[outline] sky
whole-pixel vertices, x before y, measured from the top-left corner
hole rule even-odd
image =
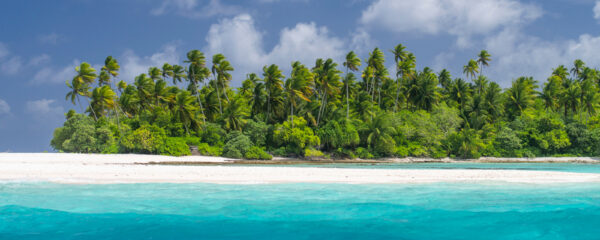
[[[347,52],[353,50],[364,60],[376,46],[385,51],[388,67],[394,66],[390,50],[400,42],[417,56],[417,68],[430,67],[437,72],[446,67],[456,77],[463,77],[461,68],[483,48],[493,56],[490,65],[483,72],[503,87],[508,87],[512,80],[520,76],[532,76],[542,84],[556,66],[563,64],[570,68],[574,59],[582,59],[588,66],[596,68],[600,65],[600,1],[590,0],[297,0],[72,0],[55,1],[37,0],[22,1],[9,0],[1,3],[0,16],[0,152],[30,152],[53,151],[49,144],[54,130],[64,122],[64,113],[70,109],[82,112],[81,106],[75,106],[64,99],[67,89],[65,82],[71,80],[75,73],[74,66],[86,61],[98,69],[109,54],[119,61],[121,69],[118,79],[132,82],[135,76],[163,63],[182,64],[187,51],[198,48],[208,56],[222,52],[235,68],[232,85],[238,87],[248,72],[261,73],[264,65],[274,63],[280,65],[288,75],[291,62],[298,60],[309,66],[314,64],[315,58],[332,58],[340,63]]]

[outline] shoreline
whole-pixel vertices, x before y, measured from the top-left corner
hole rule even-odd
[[[290,167],[227,165],[235,164],[235,160],[219,157],[206,157],[200,156],[180,157],[128,154],[113,154],[109,155],[97,154],[37,153],[0,153],[0,181],[44,181],[58,183],[81,184],[142,183],[198,183],[243,184],[292,183],[336,183],[359,184],[398,184],[452,182],[494,182],[539,184],[556,183],[575,183],[600,182],[600,174],[590,173],[578,173],[551,171],[462,169],[367,169],[345,168]],[[562,162],[580,162],[598,163],[598,160],[591,159],[565,158]],[[184,162],[205,165],[181,165],[182,159]],[[540,159],[532,162],[543,163],[549,159]]]

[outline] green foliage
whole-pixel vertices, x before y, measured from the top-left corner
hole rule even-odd
[[[351,148],[356,146],[359,144],[360,140],[358,132],[353,124],[348,121],[343,121],[339,123],[333,119],[317,131],[317,135],[318,135],[325,150],[331,150],[339,148]]]
[[[325,155],[321,151],[310,148],[306,148],[304,152],[304,157],[307,159],[316,159],[323,158]]]
[[[512,129],[508,127],[502,127],[498,132],[495,137],[493,145],[496,151],[498,151],[499,155],[500,156],[515,157],[519,157],[518,151],[522,148],[521,139],[518,137],[516,132]]]
[[[161,151],[161,155],[162,154],[174,156],[180,156],[191,155],[191,153],[189,147],[186,143],[186,140],[182,138],[178,137],[167,137],[164,146]]]
[[[155,154],[162,153],[165,142],[167,137],[164,129],[161,128],[155,125],[144,125],[139,128],[133,131],[126,134],[121,140],[120,144],[123,152],[134,153],[153,153]]]
[[[247,135],[256,146],[265,146],[266,144],[267,133],[269,132],[269,127],[266,123],[259,121],[248,120],[243,130],[244,134]]]
[[[316,136],[311,128],[307,126],[307,122],[301,117],[296,117],[294,120],[294,127],[292,127],[291,120],[286,121],[282,124],[277,124],[273,134],[275,141],[279,143],[280,146],[285,146],[288,153],[303,154],[305,148],[315,147],[320,144],[320,140],[318,136]]]
[[[266,152],[261,148],[257,146],[251,146],[246,152],[244,156],[245,159],[256,160],[271,160],[272,158],[272,156]]]
[[[374,157],[374,155],[369,152],[368,149],[360,147],[359,146],[356,150],[356,155],[358,158],[365,159],[373,159]]]
[[[200,134],[199,134],[202,139],[202,142],[207,143],[210,145],[219,146],[223,146],[224,142],[224,136],[226,136],[226,130],[222,129],[220,125],[212,123],[208,123],[201,129]]]
[[[223,151],[223,148],[216,146],[210,146],[210,145],[206,143],[202,143],[197,146],[198,147],[198,151],[201,155],[208,156],[221,156]]]
[[[250,138],[236,131],[234,131],[227,136],[227,141],[223,149],[223,156],[230,158],[235,158],[239,159],[243,158],[248,150],[252,147],[252,143]],[[237,134],[231,134],[235,132]]]
[[[51,146],[57,150],[67,152],[92,153],[98,153],[103,152],[114,144],[114,140],[112,132],[107,124],[99,124],[97,127],[93,119],[93,118],[80,114],[74,114],[64,123],[63,127],[55,129],[53,138],[51,141]]]

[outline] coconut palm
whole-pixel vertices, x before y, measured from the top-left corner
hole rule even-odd
[[[174,113],[177,118],[182,122],[186,130],[186,134],[190,135],[189,134],[189,129],[191,124],[195,122],[195,119],[197,108],[194,104],[195,100],[195,96],[194,98],[189,91],[180,91],[175,97],[175,104]]]
[[[177,84],[177,83],[187,79],[187,75],[186,75],[184,67],[179,65],[173,65],[171,71],[172,75],[171,75],[173,83],[173,84]]]
[[[344,67],[346,67],[346,78],[344,79],[350,79],[348,76],[348,72],[351,71],[358,71],[358,67],[361,66],[361,61],[354,52],[355,51],[350,51],[346,56],[345,61],[343,64]],[[348,120],[349,116],[349,85],[350,84],[346,83],[350,81],[344,81],[345,88],[346,92],[346,117]]]
[[[477,61],[476,61],[472,59],[470,60],[469,60],[468,64],[463,67],[463,72],[466,76],[468,79],[469,77],[473,80],[476,75],[476,73],[479,73],[479,69]]]
[[[265,88],[267,95],[267,112],[265,118],[265,122],[269,122],[269,115],[271,114],[272,96],[274,92],[284,89],[282,88],[283,81],[282,79],[286,77],[283,75],[281,70],[279,69],[277,65],[272,64],[272,65],[263,67],[263,80],[265,84]]]
[[[187,60],[183,61],[186,63],[189,63],[188,70],[188,75],[187,79],[189,82],[188,89],[193,90],[192,95],[195,95],[200,107],[202,113],[203,121],[206,124],[204,108],[198,91],[199,83],[203,83],[206,78],[210,75],[210,71],[206,67],[206,60],[204,55],[201,51],[197,50],[191,50],[186,54]],[[181,81],[182,77],[181,69],[177,69],[173,68],[174,76],[173,81]],[[175,73],[179,71],[179,74]]]
[[[99,116],[103,116],[107,114],[107,109],[114,109],[116,104],[115,103],[115,97],[116,95],[108,85],[104,85],[104,86],[96,88],[92,91],[91,98],[90,109],[94,112],[98,114]]]
[[[91,65],[85,62],[84,62],[79,65],[79,66],[75,67],[75,70],[77,73],[73,80],[74,81],[78,82],[78,84],[84,84],[88,85],[92,83],[93,83],[97,76],[96,71]]]
[[[298,106],[297,100],[310,102],[309,98],[312,92],[311,92],[314,82],[313,75],[308,68],[298,62],[293,62],[293,70],[290,78],[286,81],[285,86],[285,91],[287,92],[290,103],[291,119],[291,124],[293,129],[294,123],[294,107]]]
[[[537,82],[531,77],[520,77],[512,82],[511,87],[507,89],[505,93],[507,97],[506,108],[511,113],[511,117],[519,116],[526,108],[530,107],[534,104],[535,96],[537,93],[535,89],[537,88]]]
[[[477,62],[478,62],[480,66],[479,65],[480,73],[480,77],[483,73],[483,68],[489,66],[489,62],[491,61],[491,55],[485,50],[481,50],[479,54],[478,53],[478,58]]]
[[[229,103],[226,108],[222,116],[223,125],[226,130],[232,130],[241,131],[243,127],[247,121],[246,119],[249,115],[246,108],[247,104],[244,98],[240,95],[236,95]]]
[[[585,67],[585,63],[580,59],[576,59],[573,64],[573,68],[571,69],[571,73],[576,79],[580,79],[581,76]]]

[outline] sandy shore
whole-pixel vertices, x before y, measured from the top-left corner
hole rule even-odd
[[[197,156],[180,158],[163,156],[137,155],[130,154],[122,155],[72,154],[50,153],[0,153],[0,181],[45,181],[61,183],[94,184],[119,183],[147,183],[151,182],[190,183],[198,182],[207,183],[237,184],[278,183],[298,183],[302,182],[323,183],[413,183],[494,181],[520,183],[555,183],[600,182],[600,174],[539,171],[501,170],[463,170],[459,169],[437,170],[401,169],[359,169],[337,168],[289,167],[213,166],[191,166],[143,164],[154,162],[210,162],[215,163],[232,161],[226,158]]]

